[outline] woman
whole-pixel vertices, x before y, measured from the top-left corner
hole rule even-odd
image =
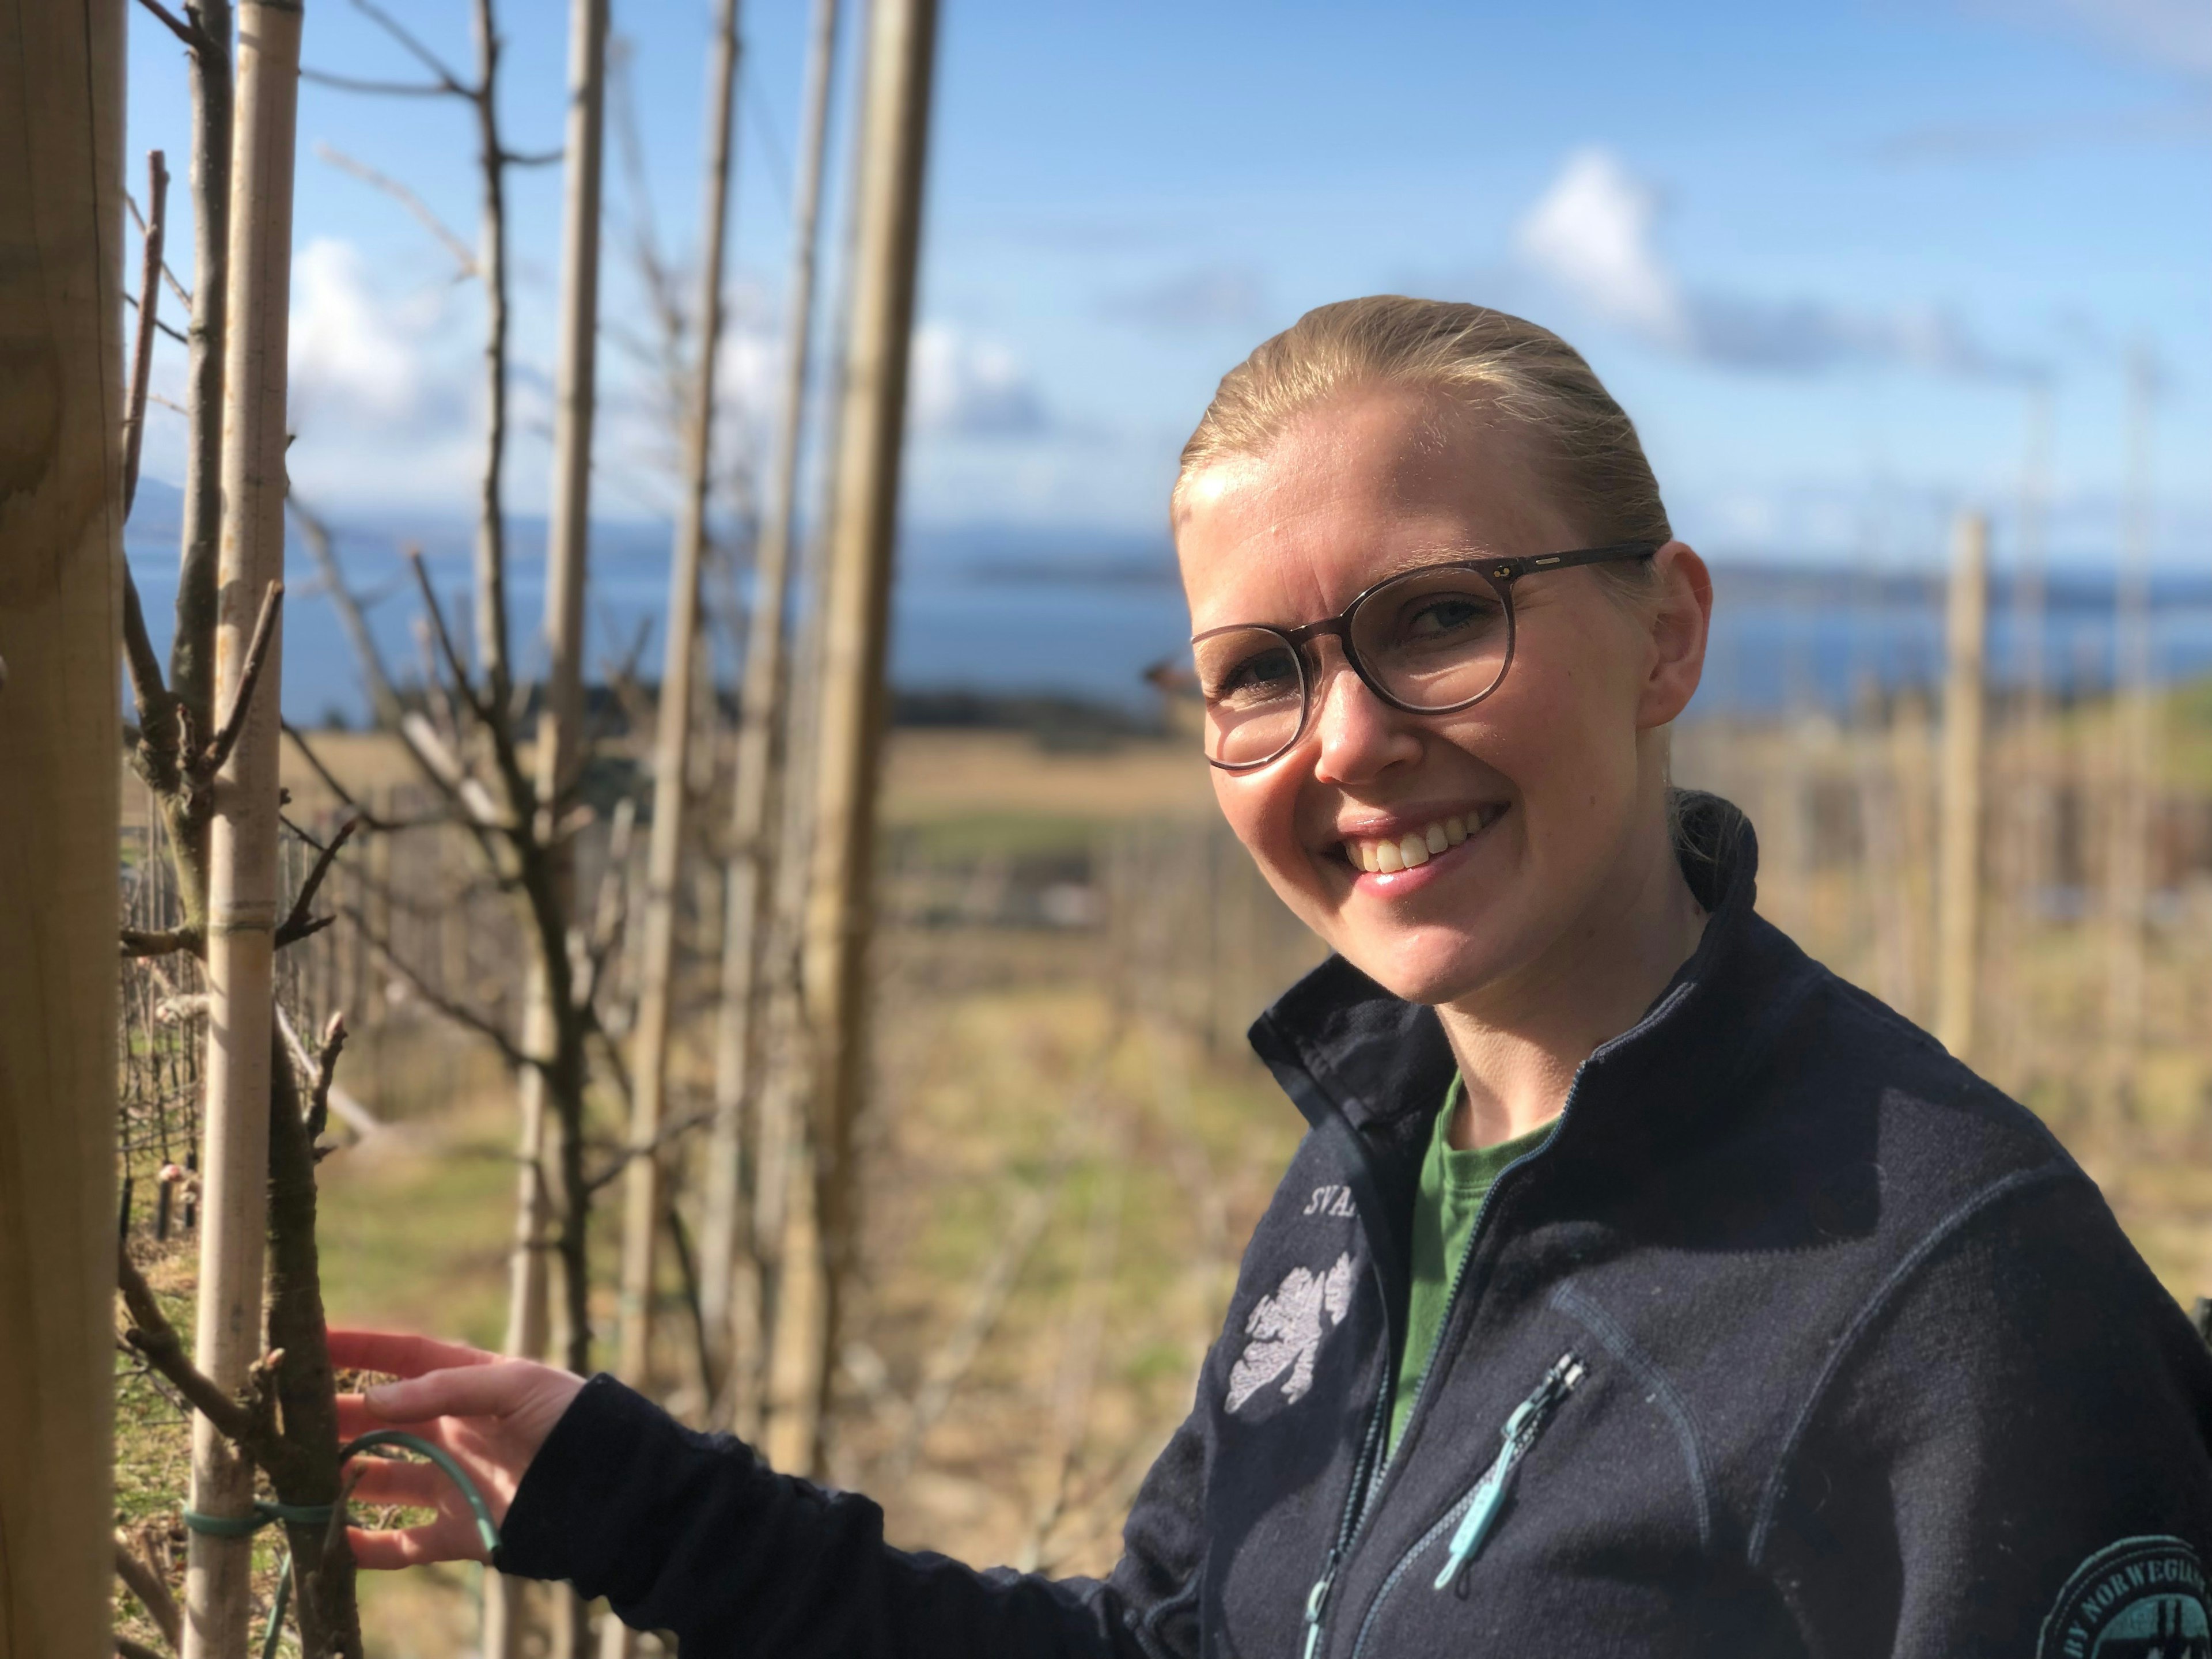
[[[606,1596],[631,1624],[675,1630],[688,1659],[721,1655],[2203,1655],[2212,1644],[2200,1555],[2212,1533],[2212,1359],[2123,1237],[2094,1188],[2034,1119],[1753,915],[1753,838],[1725,803],[1669,794],[1666,732],[1698,684],[1711,600],[1705,565],[1673,535],[1632,427],[1575,352],[1540,328],[1485,309],[1385,296],[1314,311],[1229,374],[1186,450],[1172,508],[1219,805],[1277,891],[1337,952],[1257,1022],[1253,1041],[1311,1127],[1252,1241],[1192,1413],[1146,1481],[1107,1581],[1052,1581],[887,1549],[873,1504],[771,1474],[743,1446],[690,1434],[622,1386],[405,1338],[343,1336],[337,1359],[414,1376],[346,1405],[349,1425],[410,1421],[454,1446],[508,1501],[501,1565]],[[473,1533],[431,1470],[374,1465],[362,1496],[445,1503],[434,1525],[355,1538],[368,1566],[477,1554]]]

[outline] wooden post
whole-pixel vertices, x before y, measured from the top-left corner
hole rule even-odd
[[[95,1659],[110,1652],[116,1085],[118,772],[118,672],[123,523],[121,292],[125,7],[121,0],[6,0],[0,7],[0,79],[12,104],[0,137],[0,405],[9,441],[0,450],[0,1659]]]
[[[1988,592],[1988,520],[1979,513],[1962,514],[1956,525],[1947,618],[1948,672],[1944,702],[1939,840],[1937,971],[1935,1035],[1954,1055],[1970,1059],[1975,1035],[1983,867],[1981,825],[1984,769],[1984,667]]]
[[[714,1112],[708,1155],[701,1244],[701,1299],[711,1363],[709,1410],[719,1423],[729,1420],[734,1355],[750,1364],[760,1340],[757,1286],[740,1293],[744,1125],[758,1089],[763,1007],[762,978],[778,853],[772,830],[782,769],[781,746],[789,677],[787,648],[793,532],[809,369],[819,212],[840,0],[815,0],[803,130],[805,133],[786,318],[787,361],[769,498],[757,556],[739,714],[717,1031]]]
[[[211,831],[206,968],[210,1006],[202,1178],[204,1197],[195,1356],[198,1368],[224,1389],[238,1389],[259,1351],[270,1084],[273,936],[277,914],[280,628],[271,640],[239,738],[217,780]],[[217,568],[216,708],[235,706],[252,635],[267,595],[283,574],[287,356],[295,136],[301,14],[296,5],[247,0],[240,8],[238,100],[234,129],[222,471],[224,512]],[[243,1649],[250,1601],[251,1540],[193,1533],[189,1542],[185,1659],[230,1659]],[[248,1513],[252,1471],[204,1417],[194,1418],[192,1509],[231,1518]]]
[[[839,1340],[842,1296],[855,1242],[854,1129],[867,1085],[866,946],[872,920],[872,884],[894,545],[937,15],[936,0],[877,0],[871,10],[865,114],[856,155],[854,267],[825,601],[813,878],[805,939],[805,1006],[817,1047],[814,1135],[821,1308],[802,1400],[787,1433],[804,1449],[804,1466],[820,1473],[824,1457],[823,1428]]]
[[[686,420],[686,485],[672,561],[655,747],[653,814],[648,846],[634,1058],[630,1160],[624,1172],[624,1207],[617,1373],[636,1386],[647,1382],[655,1249],[664,1197],[662,1130],[665,1119],[677,896],[683,848],[700,579],[709,505],[715,366],[722,317],[721,293],[731,161],[731,126],[738,55],[737,0],[720,0],[709,87],[706,177],[697,310],[699,330]],[[606,1654],[628,1651],[623,1627],[611,1619],[607,1624]]]

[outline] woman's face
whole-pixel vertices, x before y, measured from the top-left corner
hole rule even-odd
[[[1489,698],[1454,715],[1406,715],[1374,697],[1325,639],[1308,727],[1292,750],[1254,772],[1212,774],[1222,811],[1278,893],[1330,945],[1396,994],[1426,1004],[1457,1001],[1549,968],[1570,973],[1577,946],[1600,949],[1609,920],[1628,912],[1649,879],[1663,754],[1651,735],[1687,702],[1701,667],[1711,587],[1697,555],[1672,543],[1655,559],[1651,594],[1625,599],[1586,567],[1523,577],[1513,590],[1518,635],[1510,673]],[[1334,402],[1298,422],[1263,457],[1230,459],[1192,477],[1182,498],[1176,542],[1194,633],[1237,623],[1293,626],[1339,614],[1356,594],[1390,574],[1429,562],[1554,553],[1589,544],[1534,472],[1511,431],[1426,392],[1385,388]]]

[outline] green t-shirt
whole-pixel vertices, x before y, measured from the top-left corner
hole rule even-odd
[[[1437,1117],[1421,1169],[1412,1230],[1411,1279],[1406,1344],[1401,1354],[1385,1451],[1393,1451],[1441,1332],[1457,1271],[1468,1246],[1483,1200],[1502,1170],[1547,1139],[1557,1120],[1518,1138],[1492,1146],[1459,1150],[1449,1146],[1449,1127],[1461,1103],[1463,1085],[1455,1075]]]

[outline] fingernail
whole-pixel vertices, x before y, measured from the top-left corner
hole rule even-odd
[[[364,1401],[373,1409],[383,1413],[391,1406],[398,1385],[391,1383],[382,1383],[370,1386],[364,1393]]]

